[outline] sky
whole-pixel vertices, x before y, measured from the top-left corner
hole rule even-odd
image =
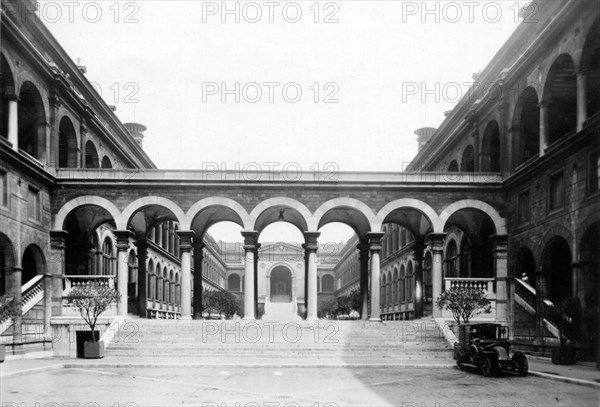
[[[418,151],[414,130],[424,126],[439,127],[445,116],[468,91],[474,73],[483,69],[520,22],[518,11],[527,1],[259,1],[253,2],[180,0],[104,1],[40,1],[38,14],[70,56],[88,69],[87,76],[108,104],[117,106],[116,115],[124,122],[133,121],[147,125],[143,148],[160,169],[269,169],[301,171],[401,171]],[[341,228],[339,233],[330,233],[332,241],[346,240],[351,231]],[[223,232],[225,239],[233,232]]]

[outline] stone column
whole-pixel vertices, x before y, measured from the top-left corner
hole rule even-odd
[[[587,119],[588,114],[587,109],[587,91],[588,73],[586,69],[580,69],[577,74],[577,130],[578,132],[582,130]]]
[[[21,286],[22,288],[22,268],[16,266],[11,268],[9,267],[5,268],[5,273],[7,280],[6,290],[8,295],[15,299],[20,304],[22,300]],[[21,341],[22,333],[22,312],[13,319],[13,333],[15,341]]]
[[[117,248],[117,286],[118,292],[122,295],[118,303],[118,316],[126,316],[128,309],[128,276],[129,272],[128,267],[128,257],[129,241],[132,235],[130,231],[126,230],[122,231],[114,231],[117,242],[116,246]]]
[[[369,247],[371,263],[371,312],[369,320],[372,321],[381,321],[380,314],[381,316],[380,289],[380,252],[382,248],[381,244],[381,240],[384,235],[383,233],[368,233],[367,235],[369,242]]]
[[[361,243],[357,245],[359,252],[360,276],[360,284],[361,306],[360,312],[361,320],[368,320],[368,310],[369,304],[368,305],[369,266],[369,247],[368,243]]]
[[[177,231],[180,238],[181,266],[181,312],[180,319],[191,319],[191,278],[192,244],[194,235],[194,231]]]
[[[51,335],[50,322],[52,315],[52,275],[51,271],[47,269],[44,274],[44,278],[43,282],[44,286],[44,335]]]
[[[441,317],[442,313],[440,309],[434,305],[437,299],[441,294],[443,281],[442,276],[443,246],[445,234],[432,234],[428,235],[426,244],[430,246],[430,250],[432,255],[432,293],[434,306],[433,307],[433,317]]]
[[[194,273],[193,286],[194,290],[193,303],[193,319],[202,319],[203,305],[203,264],[204,254],[203,252],[205,245],[202,241],[198,242],[194,242],[193,246],[194,252]]]
[[[148,245],[146,240],[142,240],[138,238],[136,245],[137,249],[138,268],[137,272],[138,280],[138,315],[141,317],[146,317],[147,307],[147,298],[149,282],[146,265],[147,259],[147,251]]]
[[[309,321],[313,321],[318,319],[318,315],[317,310],[318,306],[317,279],[317,268],[316,257],[318,249],[318,245],[317,240],[320,235],[320,232],[304,232],[305,242],[305,246],[304,246],[308,261],[307,266],[307,295],[308,293],[306,320]]]
[[[306,249],[306,244],[302,244],[302,246],[301,246],[304,250],[304,310],[305,316],[307,315],[308,297],[309,297],[308,288],[308,257],[309,252]]]
[[[241,232],[244,239],[245,262],[244,281],[245,285],[244,298],[244,320],[255,320],[256,316],[255,309],[255,300],[256,302],[254,286],[255,288],[254,267],[254,256],[259,233],[255,231],[244,231]]]
[[[66,265],[66,243],[69,233],[65,231],[50,231],[51,245],[51,261],[49,261],[49,269],[51,276],[51,288],[48,293],[51,297],[51,316],[60,316],[62,313],[62,302],[63,288]]]
[[[414,260],[415,268],[414,267],[415,286],[411,288],[415,290],[414,301],[415,318],[419,318],[423,317],[423,298],[424,294],[423,273],[422,267],[424,247],[421,240],[418,244],[416,241],[413,251]]]
[[[549,125],[548,121],[549,105],[549,101],[541,101],[538,106],[540,111],[540,121],[539,144],[539,155],[540,157],[544,155],[545,151],[548,146],[550,142],[549,137]]]
[[[254,287],[255,309],[255,316],[259,317],[258,316],[259,314],[258,307],[258,269],[259,251],[261,244],[257,243],[256,243],[254,251]]]
[[[8,140],[12,145],[13,151],[18,151],[18,112],[18,98],[16,94],[7,95],[8,103],[8,135],[7,133]]]
[[[496,321],[503,323],[508,323],[508,287],[507,282],[508,278],[507,249],[508,235],[494,235],[493,238],[494,276],[496,280]]]

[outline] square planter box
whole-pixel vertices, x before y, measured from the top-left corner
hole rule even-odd
[[[84,331],[76,331],[76,354],[77,358],[85,358],[85,343],[89,342],[93,343],[94,339],[99,340],[100,336],[99,330],[94,331],[95,339],[92,335],[91,331],[88,330]]]
[[[84,342],[84,348],[83,357],[87,359],[96,359],[104,357],[104,343],[101,341],[97,342]]]

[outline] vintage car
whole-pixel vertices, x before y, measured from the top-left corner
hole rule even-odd
[[[493,323],[470,323],[459,326],[459,341],[455,343],[455,349],[456,365],[459,370],[463,370],[468,367],[480,370],[484,376],[489,377],[500,371],[507,371],[517,373],[522,376],[528,375],[528,362],[526,356],[522,353],[517,351],[511,355],[510,350],[511,344],[508,338],[508,327]]]

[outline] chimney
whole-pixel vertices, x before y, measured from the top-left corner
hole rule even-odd
[[[427,143],[428,143],[436,131],[437,129],[435,128],[430,127],[426,127],[422,128],[416,129],[414,133],[419,137],[417,139],[419,152]]]
[[[143,148],[143,142],[144,134],[143,134],[147,129],[144,125],[137,123],[125,123],[124,125],[136,142]]]

